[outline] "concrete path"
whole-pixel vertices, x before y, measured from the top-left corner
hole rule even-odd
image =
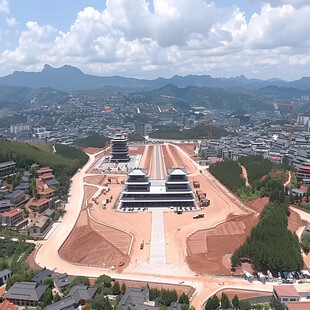
[[[150,265],[154,265],[158,266],[166,264],[165,238],[164,225],[164,210],[162,209],[153,208],[152,211],[152,224],[151,231],[150,254]]]

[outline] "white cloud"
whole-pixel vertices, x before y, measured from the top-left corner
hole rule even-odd
[[[1,0],[0,3],[0,12],[3,12],[8,14],[10,11],[9,4],[8,0]]]
[[[275,5],[276,1],[268,1],[272,4],[262,4],[261,11],[255,14],[247,21],[242,11],[236,6],[221,8],[216,7],[215,3],[202,0],[153,0],[153,10],[145,0],[107,0],[106,9],[100,12],[89,6],[80,12],[68,31],[56,31],[53,27],[40,25],[35,22],[28,22],[25,31],[21,32],[17,48],[4,51],[0,56],[1,74],[5,74],[17,69],[30,70],[38,70],[46,63],[56,66],[67,64],[74,65],[89,73],[108,75],[114,74],[143,77],[168,76],[176,74],[197,74],[236,75],[244,73],[250,75],[258,74],[265,77],[277,76],[291,78],[291,66],[299,66],[301,74],[310,70],[309,50],[310,46],[310,25],[308,21],[310,14],[310,6],[302,5],[302,1],[280,1],[280,5]]]
[[[12,27],[16,25],[17,23],[15,18],[13,17],[11,18],[6,18],[6,23],[7,21],[8,26]]]
[[[310,5],[309,0],[250,0],[250,1],[258,3],[267,3],[274,7],[278,7],[287,4],[291,5],[297,8],[303,7],[304,6],[308,6]]]

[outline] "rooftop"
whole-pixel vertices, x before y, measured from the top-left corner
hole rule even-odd
[[[1,278],[5,276],[10,275],[12,273],[9,269],[5,269],[1,271],[0,272],[0,278]]]
[[[52,275],[53,271],[48,269],[44,270],[37,275],[33,278],[32,277],[32,281],[36,282],[37,283],[41,283],[43,279],[47,277]]]
[[[13,161],[9,161],[1,163],[0,164],[0,168],[1,168],[12,165],[16,165],[17,164]]]
[[[13,209],[9,211],[3,212],[1,215],[4,217],[12,217],[23,212],[23,209],[19,208],[14,208],[16,209]]]
[[[300,301],[298,302],[286,302],[285,304],[287,308],[287,310],[306,310],[310,309],[310,303],[309,301],[305,302]]]
[[[33,226],[41,228],[45,225],[47,221],[51,220],[50,219],[49,217],[45,215],[42,215],[36,218],[30,223],[29,227],[35,227]]]
[[[147,169],[136,168],[134,169],[130,172],[129,171],[128,176],[146,176],[147,172]]]
[[[46,289],[47,289],[48,285],[38,285],[37,283],[33,282],[17,282],[13,284],[13,286],[4,294],[4,298],[11,299],[29,300],[34,301],[39,301]]]
[[[168,170],[168,174],[172,176],[187,175],[187,170],[184,168],[169,168]]]
[[[273,287],[278,297],[296,297],[300,298],[300,296],[295,287],[293,286],[295,285],[285,285],[281,286],[283,285],[279,286],[275,286]]]
[[[49,199],[44,198],[40,198],[42,199],[32,201],[30,204],[30,206],[33,206],[38,207],[43,205],[47,203],[49,203]]]

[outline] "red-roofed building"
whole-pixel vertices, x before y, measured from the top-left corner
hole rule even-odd
[[[44,174],[49,173],[53,174],[51,173],[53,173],[53,169],[52,169],[48,167],[42,167],[44,168],[39,168],[41,169],[37,170],[36,175],[37,173],[37,177],[39,177]]]
[[[55,179],[55,176],[51,173],[47,173],[40,176],[40,177],[45,183],[45,181]]]
[[[295,289],[294,285],[278,285],[280,286],[275,286],[273,287],[273,291],[274,297],[278,299],[281,303],[292,302],[299,302],[300,300],[300,296],[296,289]]]
[[[24,219],[24,213],[23,209],[19,208],[15,208],[11,210],[1,213],[1,219],[2,225],[9,227],[13,227],[15,226],[20,227],[18,226],[23,226],[23,224],[26,224],[27,220],[28,219]]]
[[[40,198],[42,199],[34,200],[29,204],[29,206],[33,211],[41,213],[49,208],[50,200],[46,198]]]
[[[303,165],[305,166],[301,166],[297,169],[296,176],[299,176],[303,178],[308,178],[306,179],[310,178],[310,165]]]
[[[299,301],[301,302],[288,302],[284,305],[286,305],[286,309],[289,310],[309,310],[310,308],[310,302],[308,301],[304,301],[306,302]]]
[[[36,182],[37,196],[39,196],[39,198],[47,198],[47,199],[53,196],[55,191],[53,189],[49,188],[47,184],[46,184],[40,179],[36,179]]]

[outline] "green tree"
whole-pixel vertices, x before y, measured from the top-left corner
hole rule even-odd
[[[87,277],[83,276],[76,276],[78,277],[74,278],[68,287],[66,291],[66,296],[74,286],[78,285],[82,285],[89,286],[90,284],[89,279]]]
[[[310,251],[310,234],[304,234],[302,237],[301,241],[301,245],[304,249],[306,251]]]
[[[126,291],[126,286],[124,282],[121,287],[121,294],[124,295]]]
[[[52,303],[53,299],[52,292],[51,288],[47,288],[43,294],[40,300],[41,301],[40,305],[44,308],[50,304]]]
[[[220,305],[220,303],[218,298],[215,294],[214,296],[209,298],[206,304],[205,309],[206,310],[213,310],[217,309]]]
[[[187,304],[183,304],[182,306],[182,310],[188,310],[189,309],[189,305]]]
[[[42,282],[44,285],[47,285],[51,288],[53,288],[54,284],[54,279],[51,277],[47,277],[43,279]]]
[[[31,173],[33,179],[36,175],[36,171],[34,167],[31,167],[29,170],[30,174]]]
[[[60,301],[61,299],[60,295],[57,293],[56,293],[53,298],[53,301],[54,303]]]
[[[232,305],[233,303],[234,308],[238,309],[240,305],[238,296],[236,295],[235,295],[232,300]]]
[[[251,310],[251,304],[250,302],[245,300],[241,300],[240,303],[240,310]]]
[[[273,296],[270,302],[270,307],[275,310],[285,310],[285,306],[277,299]]]
[[[222,309],[226,309],[230,308],[231,304],[230,306],[230,302],[227,295],[224,293],[222,293],[221,300],[221,307]]]
[[[117,281],[113,283],[112,289],[113,295],[119,295],[121,293],[120,286],[118,281]]]
[[[95,285],[98,285],[103,283],[105,287],[111,287],[111,282],[112,280],[110,276],[104,274],[100,276],[95,280]]]
[[[179,299],[179,303],[184,304],[189,304],[189,299],[187,295],[183,292]]]

